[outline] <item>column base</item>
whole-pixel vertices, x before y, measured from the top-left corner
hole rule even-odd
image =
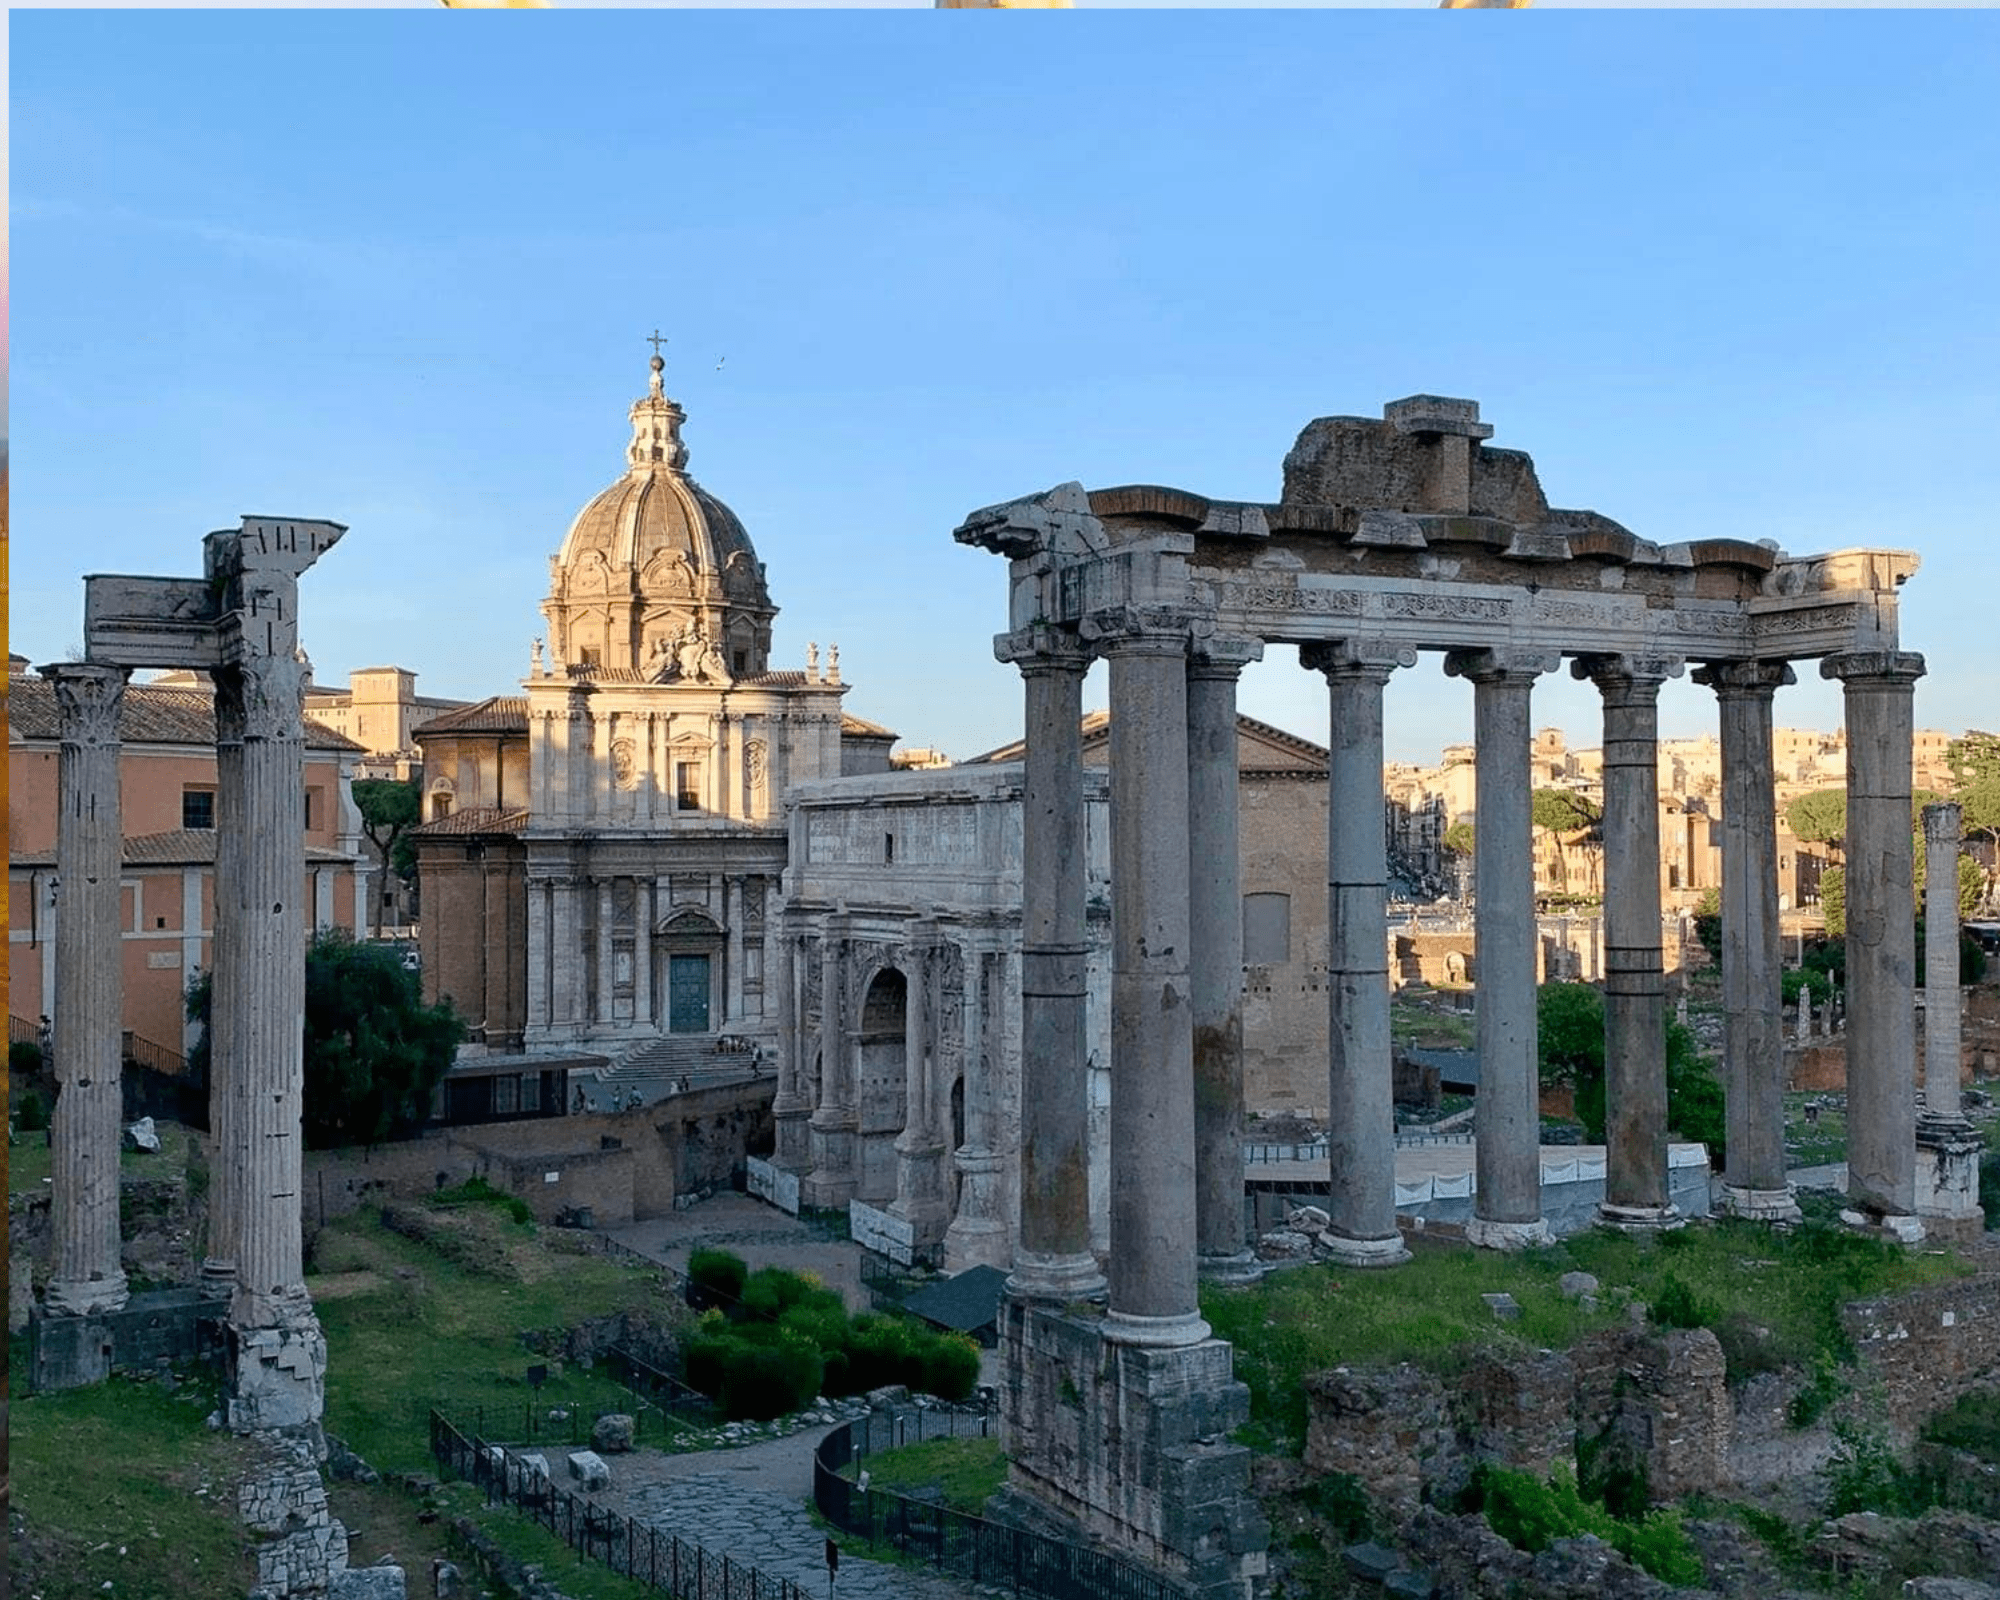
[[[1465,1223],[1465,1238],[1476,1247],[1508,1251],[1530,1248],[1552,1243],[1552,1236],[1545,1219],[1539,1217],[1529,1221],[1501,1221],[1474,1216]]]
[[[1111,1310],[1106,1315],[1101,1330],[1106,1342],[1124,1345],[1163,1348],[1196,1345],[1212,1338],[1210,1325],[1194,1311],[1165,1317],[1143,1316]]]
[[[1922,1243],[1925,1238],[1925,1224],[1917,1215],[1890,1213],[1880,1215],[1854,1210],[1843,1210],[1840,1214],[1841,1223],[1853,1231],[1909,1247]]]
[[[1986,1145],[1978,1133],[1965,1120],[1920,1118],[1917,1131],[1916,1174],[1917,1210],[1929,1238],[1966,1242],[1975,1242],[1985,1232],[1985,1216],[1978,1197],[1980,1156]]]
[[[1687,1219],[1675,1206],[1641,1207],[1617,1205],[1602,1201],[1597,1208],[1597,1225],[1635,1234],[1641,1234],[1676,1229],[1686,1226]]]
[[[1399,1233],[1377,1238],[1353,1238],[1328,1229],[1317,1235],[1317,1245],[1327,1258],[1346,1266],[1357,1268],[1387,1268],[1406,1263],[1412,1258]]]
[[[109,1275],[85,1280],[52,1280],[45,1289],[44,1305],[49,1314],[78,1317],[102,1315],[122,1309],[130,1297],[127,1278],[121,1269]]]
[[[1004,1290],[1010,1299],[1061,1306],[1080,1301],[1102,1301],[1108,1293],[1108,1283],[1094,1256],[1086,1252],[1063,1255],[1018,1250]]]
[[[1263,1265],[1253,1253],[1246,1249],[1234,1253],[1215,1255],[1197,1255],[1197,1272],[1201,1280],[1225,1286],[1241,1286],[1257,1281],[1263,1274]]]
[[[1724,1214],[1746,1220],[1771,1224],[1796,1224],[1802,1220],[1802,1212],[1797,1204],[1794,1188],[1788,1184],[1783,1189],[1764,1189],[1725,1184],[1722,1209]]]
[[[324,1408],[324,1384],[327,1361],[326,1344],[309,1299],[302,1295],[284,1305],[275,1326],[244,1326],[232,1317],[226,1331],[226,1423],[233,1432],[244,1434],[273,1429],[304,1433],[317,1442]]]

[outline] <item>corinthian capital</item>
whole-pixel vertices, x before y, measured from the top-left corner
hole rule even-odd
[[[118,743],[118,726],[123,693],[130,669],[87,663],[61,663],[42,667],[38,671],[50,682],[59,709],[59,738],[65,744],[89,748]]]
[[[1796,677],[1789,663],[1781,660],[1746,660],[1708,663],[1690,675],[1695,683],[1712,688],[1720,699],[1770,697],[1777,688],[1796,684]]]
[[[1418,653],[1414,646],[1381,638],[1353,638],[1303,644],[1298,648],[1301,667],[1332,677],[1366,676],[1385,683],[1396,668],[1414,666]]]

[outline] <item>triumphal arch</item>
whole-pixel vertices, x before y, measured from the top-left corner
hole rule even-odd
[[[1233,758],[1237,677],[1270,644],[1292,645],[1328,686],[1331,1237],[1355,1266],[1404,1259],[1395,1213],[1382,793],[1384,684],[1428,655],[1473,688],[1479,809],[1475,873],[1478,967],[1475,1244],[1510,1249],[1546,1239],[1539,1188],[1530,752],[1532,685],[1563,662],[1602,691],[1605,760],[1607,1119],[1606,1223],[1635,1228],[1670,1227],[1655,745],[1659,686],[1688,667],[1717,696],[1725,787],[1723,866],[1727,1211],[1774,1222],[1798,1216],[1784,1168],[1772,703],[1803,659],[1844,684],[1849,750],[1849,1214],[1906,1241],[1919,1238],[1914,1067],[1911,746],[1913,686],[1925,668],[1897,639],[1898,588],[1918,567],[1908,551],[1855,549],[1802,557],[1731,537],[1658,545],[1595,512],[1551,508],[1527,454],[1493,447],[1474,401],[1413,395],[1373,419],[1337,416],[1309,423],[1287,457],[1277,504],[1219,501],[1172,487],[1060,488],[972,513],[955,537],[1009,558],[1009,626],[995,647],[1025,678],[1021,1222],[1004,1323],[1007,1425],[1015,1485],[1214,1595],[1241,1592],[1261,1570],[1264,1530],[1247,1495],[1247,1454],[1225,1441],[1248,1404],[1197,1305],[1197,1278],[1247,1269],[1241,1198],[1241,933]],[[1113,938],[1110,1248],[1102,1270],[1089,1245],[1085,1156],[1083,778],[1077,739],[1082,678],[1100,656],[1109,666]]]

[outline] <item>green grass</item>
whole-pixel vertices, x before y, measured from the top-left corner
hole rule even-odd
[[[1808,1226],[1785,1235],[1730,1219],[1649,1238],[1593,1229],[1547,1248],[1510,1256],[1439,1246],[1420,1247],[1410,1264],[1386,1271],[1356,1271],[1318,1265],[1277,1272],[1247,1290],[1203,1289],[1202,1309],[1217,1335],[1234,1343],[1236,1373],[1252,1390],[1252,1426],[1245,1442],[1294,1452],[1302,1446],[1307,1416],[1301,1379],[1329,1367],[1408,1361],[1438,1373],[1454,1371],[1472,1353],[1566,1348],[1594,1329],[1622,1322],[1624,1300],[1655,1301],[1672,1277],[1712,1314],[1735,1380],[1782,1364],[1810,1364],[1819,1351],[1849,1360],[1837,1315],[1843,1302],[1969,1271],[1955,1255],[1908,1253],[1828,1226]],[[1591,1272],[1600,1280],[1600,1307],[1591,1313],[1560,1292],[1557,1280],[1570,1269]],[[1498,1290],[1512,1294],[1522,1311],[1518,1321],[1499,1322],[1479,1297]]]
[[[1413,999],[1396,998],[1391,1001],[1391,1036],[1399,1043],[1414,1043],[1423,1048],[1470,1048],[1474,1042],[1474,1022],[1470,1013],[1459,1012],[1455,1008],[1433,1007]]]
[[[1844,1161],[1846,1157],[1846,1124],[1844,1104],[1838,1101],[1823,1106],[1816,1123],[1806,1121],[1805,1107],[1810,1102],[1827,1100],[1831,1097],[1819,1091],[1789,1093],[1784,1096],[1786,1165],[1794,1167],[1827,1165]]]
[[[949,1508],[974,1515],[983,1515],[987,1500],[1003,1486],[1008,1467],[997,1437],[928,1441],[868,1455],[854,1462],[845,1474],[853,1479],[862,1468],[870,1473],[870,1486],[905,1495],[921,1490],[937,1489]]]
[[[132,1600],[176,1600],[190,1596],[241,1596],[256,1582],[250,1537],[235,1516],[235,1473],[246,1452],[242,1441],[209,1430],[203,1421],[216,1402],[212,1388],[190,1384],[169,1395],[157,1385],[116,1380],[90,1388],[18,1398],[10,1410],[14,1506],[26,1520],[34,1567],[33,1593],[45,1600],[99,1600],[106,1592]]]
[[[627,1307],[661,1307],[664,1298],[653,1273],[603,1257],[550,1257],[552,1270],[535,1282],[512,1282],[462,1266],[434,1250],[383,1229],[372,1211],[331,1224],[320,1236],[310,1289],[327,1273],[371,1272],[378,1281],[360,1291],[315,1297],[330,1356],[326,1425],[381,1472],[424,1470],[429,1466],[427,1411],[436,1404],[463,1428],[475,1425],[480,1406],[488,1408],[488,1428],[495,1438],[517,1437],[526,1406],[578,1408],[587,1419],[603,1410],[636,1410],[634,1396],[598,1372],[586,1373],[528,1350],[522,1331],[560,1328]],[[526,1382],[527,1368],[547,1364],[551,1374],[538,1397]],[[495,1212],[481,1218],[506,1237],[516,1230]],[[660,1418],[654,1411],[644,1419],[648,1435]]]
[[[162,1150],[149,1154],[126,1148],[121,1155],[121,1178],[181,1180],[185,1177],[187,1131],[176,1124],[160,1123]],[[52,1176],[52,1153],[42,1132],[36,1131],[20,1135],[7,1151],[9,1194],[47,1193],[46,1179]]]
[[[2000,1392],[1984,1390],[1964,1394],[1951,1406],[1933,1416],[1923,1425],[1922,1436],[1927,1441],[1970,1453],[1992,1466],[2000,1467]]]

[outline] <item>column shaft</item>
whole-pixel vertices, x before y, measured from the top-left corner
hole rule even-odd
[[[1480,1076],[1475,1113],[1476,1196],[1468,1237],[1478,1244],[1506,1248],[1545,1241],[1549,1234],[1540,1209],[1540,1141],[1536,999],[1536,952],[1532,834],[1530,742],[1531,689],[1537,667],[1520,665],[1489,651],[1450,657],[1446,666],[1474,683],[1477,829],[1475,860],[1477,995],[1476,1034]]]
[[[1245,1236],[1242,1143],[1243,1091],[1242,1003],[1243,945],[1238,800],[1236,688],[1240,665],[1231,659],[1191,658],[1187,673],[1189,792],[1188,832],[1197,1224],[1197,1251],[1202,1272],[1216,1276],[1238,1276],[1253,1267]]]
[[[1733,1214],[1783,1221],[1799,1215],[1786,1176],[1783,1142],[1783,1095],[1781,955],[1777,909],[1775,788],[1771,737],[1773,696],[1779,685],[1793,681],[1789,666],[1775,662],[1739,662],[1707,666],[1695,676],[1718,693],[1722,775],[1722,982],[1725,1016],[1726,1206]]]
[[[79,664],[46,667],[60,711],[58,851],[57,876],[61,903],[55,942],[54,1066],[59,1092],[51,1125],[54,1260],[45,1303],[50,1312],[85,1315],[117,1310],[128,1298],[120,1244],[122,945],[120,925],[122,853],[119,716],[127,673],[125,669]]]
[[[1329,1226],[1326,1241],[1337,1256],[1356,1265],[1388,1265],[1407,1259],[1396,1222],[1393,1081],[1386,903],[1388,877],[1384,829],[1368,824],[1383,815],[1383,694],[1394,660],[1364,660],[1348,647],[1302,649],[1301,664],[1325,672],[1329,701],[1329,773],[1327,833],[1329,1042],[1328,1059]]]
[[[1959,976],[1959,943],[1958,868],[1962,829],[1962,808],[1957,802],[1925,806],[1922,816],[1926,844],[1924,1100],[1929,1121],[1962,1124],[1961,1083],[1961,1014]]]
[[[634,924],[633,955],[634,1023],[642,1031],[651,1031],[655,1025],[652,992],[652,936],[655,923],[654,902],[655,887],[652,879],[640,875],[634,883]]]
[[[304,840],[298,823],[303,749],[303,668],[293,655],[251,659],[238,673],[217,675],[235,678],[243,700],[240,905],[231,907],[243,929],[228,951],[243,962],[245,981],[229,986],[230,1011],[218,1018],[223,1032],[241,1041],[231,1067],[238,1076],[236,1124],[242,1158],[236,1292],[230,1320],[239,1328],[279,1328],[310,1307],[303,1281],[301,1224],[304,967]]]
[[[1619,1225],[1657,1225],[1675,1220],[1668,1187],[1664,977],[1661,939],[1657,757],[1657,696],[1668,666],[1611,658],[1577,664],[1578,676],[1592,676],[1602,694],[1605,887],[1603,924],[1606,1033],[1606,1188],[1600,1219]]]
[[[800,1014],[797,1001],[797,936],[790,928],[783,910],[773,911],[776,927],[776,951],[778,1083],[773,1105],[776,1134],[775,1163],[784,1169],[802,1173],[811,1166],[807,1120],[812,1108],[802,1089],[804,1039],[800,1038]]]
[[[210,1179],[208,1195],[208,1242],[201,1271],[202,1286],[209,1294],[234,1295],[242,1202],[240,1172],[245,1158],[241,1125],[243,1070],[240,1038],[221,1026],[221,1018],[239,1013],[245,1002],[235,991],[250,980],[243,943],[247,904],[242,858],[249,844],[242,810],[244,703],[239,674],[232,670],[213,672],[217,731],[216,855],[213,882],[213,935],[210,966]]]
[[[1016,657],[1024,678],[1026,719],[1022,803],[1022,932],[1019,1234],[1009,1291],[1012,1295],[1064,1302],[1103,1293],[1104,1281],[1090,1247],[1085,995],[1087,953],[1085,823],[1080,733],[1082,684],[1090,659],[1077,649],[1040,640],[1047,648]]]
[[[1924,670],[1920,655],[1886,652],[1856,652],[1823,661],[1822,673],[1843,679],[1847,729],[1846,948],[1849,1197],[1856,1211],[1873,1220],[1895,1219],[1899,1232],[1916,1226],[1913,833],[1911,813],[1911,758],[1914,683]]]
[[[946,1218],[944,1183],[945,1143],[936,1121],[933,1041],[936,1006],[932,986],[939,963],[932,933],[927,929],[914,935],[905,958],[906,994],[904,1053],[906,1084],[904,1127],[895,1140],[897,1191],[892,1210],[912,1223],[919,1248],[927,1249],[942,1239]]]
[[[597,994],[595,1022],[600,1030],[607,1030],[615,1025],[615,967],[613,929],[613,884],[610,878],[597,879],[595,930]]]
[[[1109,641],[1113,944],[1110,1245],[1107,1338],[1131,1343],[1186,1344],[1209,1336],[1198,1311],[1196,1265],[1195,1121],[1189,957],[1187,708],[1184,635],[1139,632]]]
[[[857,1188],[856,1151],[859,1120],[855,1094],[854,1064],[850,1054],[851,1032],[847,1025],[847,938],[845,926],[838,918],[828,917],[821,943],[821,1012],[819,1022],[819,1098],[810,1120],[813,1166],[801,1190],[809,1204],[822,1208],[843,1207],[853,1198]]]

